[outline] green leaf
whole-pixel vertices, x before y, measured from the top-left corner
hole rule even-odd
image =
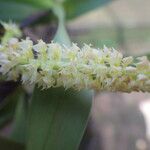
[[[27,17],[28,16],[35,12],[39,11],[41,9],[36,8],[26,4],[17,3],[12,1],[13,2],[4,1],[0,0],[0,20],[7,21],[11,20],[14,21],[21,21]]]
[[[89,115],[89,114],[91,107],[91,93],[89,92],[79,92],[71,90],[65,90],[61,88],[50,89],[41,91],[40,89],[35,89],[30,109],[29,123],[28,132],[28,137],[27,150],[77,150],[84,132],[87,122]]]
[[[52,0],[0,0],[0,20],[6,21],[13,20],[17,21],[21,21],[28,16],[38,11],[46,10],[51,9],[53,6],[58,5]],[[71,19],[78,16],[83,14],[107,3],[113,0],[65,0],[63,4],[66,14],[66,18],[69,19]]]
[[[25,143],[26,141],[26,137],[27,121],[28,112],[29,102],[29,96],[24,92],[25,93],[21,93],[23,94],[21,95],[16,108],[14,120],[13,130],[12,131],[11,138],[14,138],[12,139],[20,143]]]
[[[47,8],[46,9],[50,8],[53,4],[53,0],[0,0],[2,2],[9,2],[7,3],[12,2],[20,4],[19,3],[21,4],[28,5],[29,5],[33,7],[42,8],[40,9],[45,8],[43,9]]]
[[[41,0],[43,1],[39,0],[0,0],[0,20],[6,21],[13,20],[17,21],[21,21],[27,17],[27,16],[31,15],[36,12],[38,11],[47,10],[51,8],[52,4],[52,0]]]
[[[72,18],[76,17],[85,13],[101,6],[108,3],[109,2],[113,1],[111,0],[67,0],[64,2],[64,6],[66,13],[67,16],[65,16],[69,19],[73,19]]]
[[[0,137],[0,149],[3,150],[25,150],[25,149],[24,145],[20,144],[15,142],[2,137]]]

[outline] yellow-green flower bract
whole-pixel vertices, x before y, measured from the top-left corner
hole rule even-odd
[[[105,47],[102,49],[97,49],[85,44],[81,49],[75,43],[70,47],[56,43],[51,43],[47,44],[40,39],[36,45],[28,38],[19,42],[17,38],[12,38],[4,45],[0,45],[0,72],[7,77],[8,80],[18,80],[20,77],[24,85],[25,84],[36,84],[44,89],[52,87],[58,87],[62,86],[67,89],[70,88],[74,88],[80,90],[85,88],[103,91],[117,91],[128,92],[137,91],[150,92],[150,64],[149,60],[145,56],[137,58],[135,62],[132,57],[125,57],[119,52],[114,49],[112,49]]]

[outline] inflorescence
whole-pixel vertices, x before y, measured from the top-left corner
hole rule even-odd
[[[0,45],[0,73],[7,77],[7,80],[14,80],[16,81],[20,79],[24,84],[36,84],[44,89],[46,88],[63,86],[67,89],[70,88],[74,88],[80,90],[84,88],[92,89],[96,90],[117,91],[127,92],[136,91],[150,92],[150,61],[145,56],[137,58],[134,61],[133,57],[125,57],[119,52],[114,49],[110,49],[106,47],[102,49],[96,49],[86,44],[80,49],[75,43],[70,47],[56,43],[51,43],[47,44],[40,39],[37,44],[34,45],[32,41],[28,38],[24,40],[20,41],[16,38],[10,38],[7,43]]]
[[[17,38],[21,37],[22,34],[19,28],[16,24],[11,22],[7,23],[3,22],[0,22],[1,25],[4,29],[5,34],[3,36],[1,40],[1,44],[6,44],[8,40],[12,38],[12,37],[16,37]]]

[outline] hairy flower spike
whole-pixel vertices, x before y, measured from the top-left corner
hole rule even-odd
[[[132,57],[123,57],[123,55],[114,49],[110,49],[105,46],[104,49],[96,49],[90,46],[85,44],[83,48],[79,48],[76,44],[72,44],[72,47],[67,47],[63,45],[56,43],[51,43],[47,44],[40,39],[37,44],[33,46],[33,42],[28,38],[25,40],[19,41],[15,38],[12,38],[5,44],[0,45],[0,72],[4,75],[10,80],[16,80],[21,77],[23,84],[37,84],[43,88],[58,87],[62,86],[66,88],[74,88],[79,90],[85,88],[97,90],[116,91],[129,92],[133,91],[137,91],[150,92],[150,63],[146,57],[141,57],[134,61]],[[35,52],[37,56],[35,59]]]

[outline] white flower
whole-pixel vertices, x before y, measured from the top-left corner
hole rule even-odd
[[[6,44],[8,41],[9,40],[13,37],[17,37],[18,38],[22,36],[20,35],[22,35],[20,30],[18,26],[15,24],[11,22],[7,23],[1,22],[1,23],[5,30],[5,33],[3,37],[2,38],[1,42],[2,44]]]
[[[150,63],[146,56],[142,56],[144,57],[139,57],[137,58],[140,62],[136,64],[137,68],[140,69],[150,69]]]
[[[33,42],[28,38],[25,40],[21,40],[23,41],[19,42],[19,48],[24,52],[31,50],[32,50]]]
[[[137,70],[137,68],[130,66],[129,66],[125,68],[126,71],[131,73],[135,73]]]
[[[48,44],[48,50],[47,48],[49,58],[50,58],[54,60],[60,60],[61,58],[62,52],[62,48],[59,44],[55,43],[50,43],[52,44]]]
[[[126,57],[122,59],[123,65],[126,66],[127,66],[133,63],[133,57],[131,56],[127,57]]]
[[[140,81],[144,81],[148,79],[148,77],[147,76],[143,74],[139,74],[137,77],[137,80]]]
[[[88,88],[96,90],[119,91],[126,92],[137,91],[150,92],[150,63],[146,57],[138,58],[138,63],[134,62],[132,57],[125,57],[124,59],[122,54],[114,49],[110,49],[105,46],[104,49],[97,49],[85,44],[83,48],[79,48],[75,43],[70,47],[56,43],[51,43],[47,44],[40,39],[36,45],[32,45],[34,43],[28,38],[25,40],[20,41],[11,39],[6,43],[0,46],[0,72],[4,75],[9,79],[13,80],[17,80],[21,74],[21,79],[24,84],[36,84],[44,89],[46,88],[63,86],[65,88],[74,88],[80,90],[84,88]]]

